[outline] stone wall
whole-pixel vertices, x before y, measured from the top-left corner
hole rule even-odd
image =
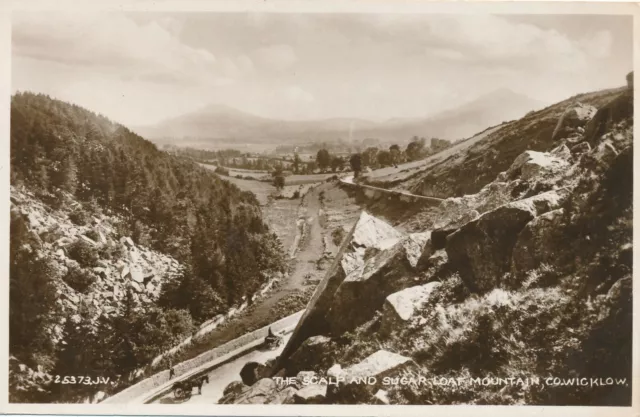
[[[174,366],[175,374],[178,378],[214,360],[237,350],[241,353],[240,349],[246,346],[249,351],[252,347],[250,344],[266,337],[270,328],[275,332],[281,331],[295,324],[302,315],[304,311],[301,311],[277,321],[268,326],[256,330],[208,351],[194,358],[178,364]],[[169,380],[169,370],[164,370],[131,386],[124,390],[104,400],[102,403],[109,404],[119,404],[128,402],[147,393],[151,394],[153,390],[160,387]],[[212,364],[212,369],[220,364]],[[209,369],[202,369],[203,372]]]

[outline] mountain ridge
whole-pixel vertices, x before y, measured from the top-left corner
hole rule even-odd
[[[213,143],[226,140],[241,140],[254,143],[284,142],[289,143],[301,143],[311,141],[329,141],[348,138],[358,140],[374,137],[386,141],[400,142],[407,141],[414,136],[435,137],[451,140],[462,139],[497,123],[519,117],[532,110],[541,108],[544,104],[525,95],[506,89],[493,91],[461,105],[430,116],[411,118],[392,118],[382,121],[376,121],[353,117],[339,117],[302,120],[272,119],[257,115],[222,104],[210,104],[192,112],[168,119],[151,126],[139,126],[133,129],[143,136],[159,141],[172,141],[175,145],[184,139],[192,139],[204,143]],[[464,119],[464,123],[460,123],[460,119]]]

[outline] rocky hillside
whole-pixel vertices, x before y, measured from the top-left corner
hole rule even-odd
[[[241,305],[286,268],[284,252],[277,238],[263,221],[259,205],[253,194],[242,191],[191,161],[167,154],[123,126],[80,107],[41,95],[20,92],[11,98],[11,191],[10,304],[11,402],[81,402],[99,390],[111,393],[133,382],[152,359],[190,335],[196,326]],[[108,378],[109,384],[85,385],[51,383],[51,377],[81,375]]]
[[[436,159],[435,163],[407,178],[396,180],[384,180],[372,183],[372,185],[407,190],[413,193],[442,198],[476,193],[484,186],[494,180],[499,173],[508,169],[514,159],[526,150],[543,152],[551,150],[558,145],[558,135],[562,135],[569,139],[568,147],[572,143],[571,134],[581,135],[586,123],[593,115],[597,109],[621,96],[626,96],[627,88],[620,88],[589,93],[576,96],[538,111],[529,112],[525,117],[502,125],[469,147],[454,153],[443,160]],[[563,123],[558,124],[561,118]]]
[[[302,319],[278,360],[259,368],[259,373],[228,386],[222,403],[437,404],[630,405],[631,399],[633,96],[630,90],[601,93],[597,109],[585,104],[565,103],[559,117],[538,121],[538,128],[521,131],[510,152],[485,148],[477,164],[490,166],[483,175],[502,167],[487,184],[468,195],[452,197],[411,224],[413,233],[396,232],[387,224],[364,213],[344,241],[334,263],[314,294]],[[515,124],[533,123],[529,115]],[[476,181],[472,167],[466,175]],[[509,153],[524,147],[518,154]]]

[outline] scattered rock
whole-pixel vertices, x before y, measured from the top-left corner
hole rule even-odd
[[[265,378],[258,381],[252,385],[244,388],[239,393],[230,392],[219,401],[220,404],[268,404],[271,399],[277,397],[278,389],[276,382],[269,378]]]
[[[375,398],[380,405],[388,405],[390,404],[387,391],[380,389],[374,394]]]
[[[80,235],[80,238],[84,241],[92,246],[97,246],[97,242],[96,242],[92,239],[84,235]]]
[[[294,396],[297,391],[294,387],[288,386],[283,389],[277,392],[274,397],[270,399],[269,404],[294,404],[295,400]]]
[[[560,118],[552,135],[552,140],[559,138],[563,134],[586,125],[593,117],[597,111],[595,107],[577,102],[576,104],[566,109]]]
[[[144,275],[142,271],[139,267],[131,265],[129,269],[129,272],[133,280],[138,283],[143,283],[144,281]]]
[[[581,142],[571,147],[571,152],[578,155],[586,153],[590,151],[591,151],[591,147],[588,142]]]
[[[327,385],[310,384],[305,386],[297,391],[294,395],[294,400],[296,404],[322,404],[326,398],[327,392]]]
[[[333,404],[336,403],[347,404],[370,403],[374,402],[373,392],[377,392],[384,377],[400,371],[405,367],[413,363],[410,358],[387,351],[383,350],[379,350],[359,363],[345,369],[334,368],[334,373],[344,378],[344,382],[342,382],[338,385],[331,385],[327,392],[327,401]],[[357,383],[369,377],[375,377],[378,383],[372,384]]]

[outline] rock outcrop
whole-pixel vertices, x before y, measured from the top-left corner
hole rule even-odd
[[[45,206],[41,201],[28,191],[11,186],[11,210],[19,212],[26,216],[29,228],[37,238],[33,249],[52,260],[58,279],[54,280],[59,298],[57,302],[65,315],[72,315],[77,312],[81,303],[89,304],[94,312],[94,320],[101,316],[111,316],[117,314],[129,290],[138,309],[155,302],[159,296],[163,284],[181,275],[182,267],[177,260],[134,243],[130,237],[117,235],[117,224],[122,220],[113,216],[101,215],[93,217],[90,221],[83,225],[74,224],[63,209],[55,210]],[[81,292],[72,288],[64,279],[71,271],[79,271],[93,277],[94,281],[87,291]],[[95,265],[81,265],[78,261],[73,259],[73,248],[77,245],[87,245],[87,252],[95,253]],[[52,329],[52,340],[59,340],[62,334],[63,321]]]
[[[298,323],[292,335],[279,358],[272,372],[276,372],[283,367],[285,362],[300,346],[309,337],[329,333],[331,326],[326,317],[332,305],[335,293],[348,275],[363,268],[365,260],[365,252],[367,248],[373,248],[377,251],[382,250],[395,245],[403,235],[387,223],[375,218],[363,211],[358,220],[344,240],[333,263],[327,271],[322,281],[318,284],[305,312]]]
[[[518,235],[525,225],[537,216],[559,207],[561,203],[568,194],[567,190],[555,190],[507,204],[483,215],[478,219],[468,223],[447,238],[446,250],[449,262],[459,270],[462,278],[471,290],[483,292],[490,290],[500,284],[503,275],[509,271],[512,252],[517,240]]]
[[[373,316],[374,312],[381,309],[385,299],[388,295],[413,284],[416,266],[429,237],[429,233],[421,233],[407,236],[390,248],[385,250],[368,260],[359,268],[351,272],[342,282],[335,293],[331,301],[331,306],[326,319],[329,325],[330,334],[339,334],[354,328],[368,320]]]
[[[420,307],[428,300],[434,289],[441,285],[439,282],[432,282],[422,285],[408,288],[392,294],[387,297],[384,305],[381,326],[380,330],[382,334],[389,335],[395,329],[403,328],[407,321],[411,320]]]

